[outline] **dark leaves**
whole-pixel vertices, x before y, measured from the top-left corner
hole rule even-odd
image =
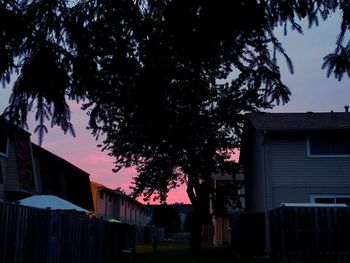
[[[39,125],[35,130],[41,139],[47,131],[45,123],[50,120],[52,126],[60,126],[65,133],[75,134],[70,118],[70,110],[66,100],[86,100],[83,108],[90,116],[89,128],[97,139],[102,133],[106,136],[102,148],[115,158],[115,170],[136,165],[139,173],[135,180],[134,194],[148,198],[156,193],[163,202],[169,190],[186,181],[199,191],[201,184],[210,184],[210,174],[220,168],[232,172],[233,165],[229,151],[239,145],[242,126],[242,115],[246,112],[270,108],[276,103],[288,103],[290,92],[281,79],[278,57],[282,57],[290,71],[294,72],[292,61],[273,33],[276,26],[283,25],[286,32],[291,28],[301,33],[300,19],[308,19],[309,26],[317,26],[319,18],[325,19],[340,6],[343,13],[343,21],[336,51],[325,58],[324,66],[329,77],[333,72],[340,81],[344,73],[349,73],[349,49],[344,43],[349,24],[349,5],[343,1],[327,0],[257,1],[253,0],[237,1],[184,0],[154,1],[113,0],[81,1],[54,0],[50,1],[1,1],[0,6],[0,15],[7,18],[0,26],[0,79],[7,83],[12,71],[18,69],[19,73],[6,114],[19,124],[25,125],[27,112],[33,110]]]
[[[342,79],[344,74],[347,74],[350,79],[350,45],[346,46],[348,47],[338,46],[338,47],[335,51],[335,53],[330,54],[324,57],[324,62],[322,66],[322,69],[327,69],[327,77],[330,77],[333,72],[334,76],[339,81],[343,80]]]

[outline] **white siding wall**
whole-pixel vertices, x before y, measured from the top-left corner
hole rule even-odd
[[[4,157],[0,155],[0,163],[1,171],[0,171],[3,176],[5,177],[6,170],[7,164],[7,157]]]
[[[277,207],[283,202],[310,202],[310,194],[331,194],[350,193],[350,157],[307,157],[307,146],[306,136],[292,137],[284,139],[279,138],[271,139],[269,148],[270,158],[268,161],[268,169],[271,176],[272,198],[272,206]]]
[[[264,168],[264,153],[263,149],[264,137],[264,133],[254,130],[250,135],[248,140],[249,144],[248,149],[250,155],[247,161],[247,166],[245,167],[246,189],[246,207],[248,212],[265,212],[265,191]]]
[[[20,185],[19,180],[17,165],[17,160],[14,145],[12,141],[9,142],[8,152],[8,156],[6,168],[6,172],[4,178],[4,184],[5,190],[16,190],[20,189]]]
[[[101,217],[104,218],[106,217],[106,202],[105,204],[106,199],[106,195],[104,191],[103,192],[103,199],[100,198],[100,191],[97,192],[96,201],[96,217],[101,218]]]
[[[114,219],[119,220],[124,223],[135,224],[139,224],[143,225],[146,224],[146,215],[145,208],[141,205],[129,199],[129,198],[111,193],[112,192],[102,190],[103,192],[103,199],[100,198],[100,191],[96,191],[96,217],[100,218],[109,219]],[[109,198],[112,194],[112,199]]]

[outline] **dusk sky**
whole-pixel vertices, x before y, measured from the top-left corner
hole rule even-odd
[[[270,112],[305,112],[310,111],[317,112],[344,111],[344,105],[350,105],[350,80],[346,75],[341,82],[337,81],[333,76],[329,78],[326,77],[326,71],[321,69],[323,61],[323,57],[333,51],[335,47],[336,37],[339,32],[339,25],[340,19],[339,15],[333,15],[332,18],[325,22],[321,21],[319,27],[309,30],[305,27],[303,36],[295,32],[289,32],[286,38],[281,32],[280,39],[287,53],[291,58],[293,62],[295,71],[294,75],[290,75],[283,60],[280,61],[284,83],[290,88],[292,94],[289,104],[277,106]],[[71,104],[72,116],[72,122],[74,126],[76,134],[75,138],[68,134],[64,135],[60,129],[56,128],[49,130],[49,134],[46,135],[42,146],[46,149],[63,158],[87,172],[91,175],[90,180],[103,184],[111,189],[120,187],[128,191],[131,179],[135,172],[132,168],[123,170],[117,174],[112,173],[113,163],[113,158],[108,156],[106,152],[102,152],[95,146],[98,144],[86,128],[88,119],[85,113],[79,109],[78,105]],[[180,187],[169,194],[168,203],[180,202],[189,203],[184,187]],[[2,112],[7,104],[10,92],[10,88],[4,89],[0,89],[0,111]],[[30,117],[29,124],[33,142],[37,143],[37,136],[33,131],[36,125]]]

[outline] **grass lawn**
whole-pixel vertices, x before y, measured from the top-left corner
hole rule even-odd
[[[140,245],[136,246],[136,252],[133,259],[133,263],[173,263],[177,262],[182,263],[219,263],[228,262],[245,263],[262,262],[267,263],[271,263],[274,261],[261,260],[237,259],[232,252],[230,248],[221,248],[205,247],[200,255],[195,255],[189,254],[189,243],[186,241],[166,241],[160,242],[157,246],[157,253],[153,253],[153,245]],[[277,263],[276,261],[273,263]]]

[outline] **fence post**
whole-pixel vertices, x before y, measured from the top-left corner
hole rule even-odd
[[[58,261],[57,244],[58,224],[58,218],[57,213],[53,211],[49,211],[49,215],[48,228],[47,230],[48,234],[48,258],[48,262],[52,263],[56,262],[60,262]]]
[[[280,210],[279,208],[280,219],[281,231],[281,240],[282,256],[285,260],[287,258],[286,245],[285,225],[285,206],[282,206]]]

